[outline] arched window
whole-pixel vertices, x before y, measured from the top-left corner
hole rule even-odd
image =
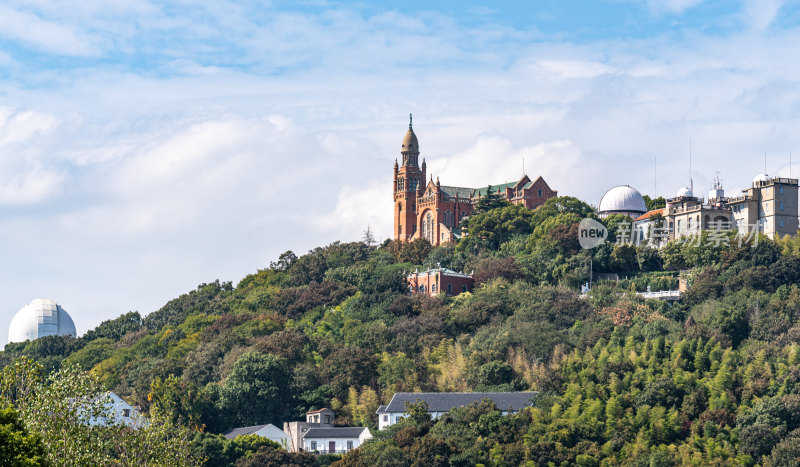
[[[467,292],[467,287],[466,285],[462,285],[462,292]]]
[[[435,243],[434,230],[435,223],[434,221],[434,217],[431,211],[428,211],[425,215],[422,220],[422,237],[426,239],[431,243]]]
[[[431,287],[431,292],[434,293],[437,291],[437,287],[436,284],[433,284]]]
[[[538,197],[541,198],[542,196],[542,189],[538,189]]]
[[[402,212],[402,203],[399,203],[398,206],[398,211],[401,212]]]
[[[448,294],[452,294],[452,285],[453,284],[449,283],[447,285],[447,292]]]

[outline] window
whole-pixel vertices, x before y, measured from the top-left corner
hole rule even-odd
[[[128,418],[130,417],[130,409],[123,409],[123,417]]]
[[[402,203],[399,203],[398,206],[398,211],[401,212],[402,212]]]
[[[351,441],[347,441],[347,450],[352,450],[353,448],[353,441],[349,440]]]
[[[462,285],[462,292],[467,292],[467,287],[466,285]]]
[[[780,225],[780,227],[784,227],[784,219],[780,219],[779,223]]]
[[[435,243],[434,230],[434,216],[429,210],[423,218],[422,223],[422,237],[427,239],[431,244]]]
[[[383,417],[383,421],[386,422],[390,421],[389,420],[389,416],[388,415],[384,415]]]
[[[433,284],[431,287],[431,292],[434,293],[437,291],[437,287],[436,284]]]
[[[448,283],[447,286],[447,292],[448,294],[452,294],[452,284]]]
[[[426,287],[425,289],[425,285],[421,285],[419,286],[419,290],[421,293],[425,293]]]
[[[330,415],[325,415],[324,420],[326,421],[323,423],[328,424],[330,423]]]
[[[779,194],[783,194],[784,192],[784,188],[783,186],[779,186]]]
[[[312,441],[310,444],[311,446],[311,450],[314,451],[317,449],[317,445],[316,441]]]
[[[541,198],[542,196],[542,189],[538,189],[538,197]]]
[[[782,211],[784,210],[784,205],[782,201],[780,204],[779,202],[779,210]]]

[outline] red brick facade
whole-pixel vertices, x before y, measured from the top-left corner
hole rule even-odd
[[[407,280],[410,293],[415,294],[419,293],[434,296],[444,293],[448,296],[454,296],[466,292],[471,291],[473,287],[473,279],[471,275],[463,274],[444,268],[438,268],[420,272],[416,272],[407,276]]]
[[[461,234],[459,224],[462,219],[471,214],[481,197],[486,196],[489,186],[479,189],[441,185],[438,179],[434,182],[433,178],[426,182],[426,164],[423,158],[421,168],[418,164],[419,152],[418,140],[410,123],[409,129],[403,139],[401,151],[403,164],[394,163],[394,239],[402,241],[409,241],[418,238],[426,238],[435,246],[459,238]],[[549,187],[541,176],[532,182],[525,174],[519,181],[491,186],[491,190],[514,204],[522,204],[531,210],[543,204],[547,199],[557,196],[557,192]]]

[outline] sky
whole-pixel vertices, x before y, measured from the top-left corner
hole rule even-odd
[[[793,0],[569,0],[512,1],[249,2],[5,0],[0,8],[0,327],[5,330],[16,311],[35,298],[53,298],[69,312],[81,334],[105,320],[135,309],[144,315],[202,283],[216,280],[237,282],[289,250],[299,254],[334,241],[357,241],[368,226],[383,240],[392,233],[391,171],[411,114],[428,171],[447,185],[482,186],[520,179],[524,169],[533,178],[540,175],[558,192],[597,205],[605,190],[626,183],[646,194],[671,196],[692,178],[696,192],[705,193],[717,172],[730,194],[747,187],[757,173],[800,176],[800,33],[800,4]]]

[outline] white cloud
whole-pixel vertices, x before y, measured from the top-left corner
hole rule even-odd
[[[0,36],[16,39],[23,41],[50,52],[67,55],[96,55],[100,50],[88,39],[74,29],[54,21],[48,21],[34,14],[22,11],[18,11],[7,6],[0,5]]]
[[[768,27],[773,22],[783,5],[784,0],[743,0],[742,14],[744,23],[750,25],[753,29],[762,30]]]
[[[391,188],[391,183],[372,182],[364,186],[356,186],[348,185],[341,188],[335,207],[329,213],[318,213],[311,220],[312,225],[319,231],[331,231],[339,233],[346,239],[353,240],[360,238],[359,235],[369,227],[379,237],[384,239],[391,235],[393,228],[393,221],[392,217],[393,203]]]
[[[657,13],[682,14],[703,2],[703,0],[646,0],[648,7],[652,12]]]

